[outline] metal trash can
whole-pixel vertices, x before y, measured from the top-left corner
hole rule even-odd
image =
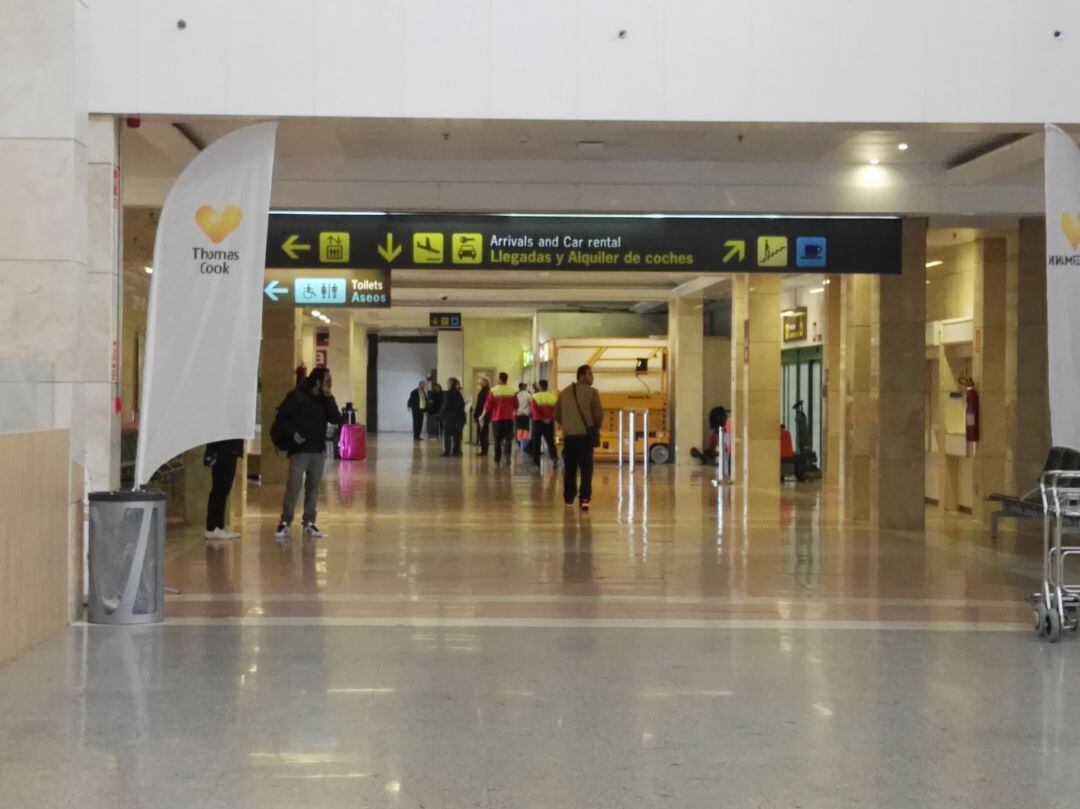
[[[91,623],[108,624],[139,624],[163,621],[165,495],[159,492],[125,491],[89,493],[89,592],[88,619]]]

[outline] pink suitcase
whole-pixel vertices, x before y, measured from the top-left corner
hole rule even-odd
[[[354,424],[346,424],[341,426],[339,444],[340,456],[342,460],[362,460],[366,458],[366,430],[364,425]]]

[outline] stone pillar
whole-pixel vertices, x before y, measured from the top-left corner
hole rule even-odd
[[[926,219],[906,219],[903,225],[902,274],[876,278],[879,290],[873,311],[876,319],[875,337],[878,423],[880,427],[877,451],[877,524],[883,528],[901,530],[922,530],[925,520],[925,413]]]
[[[19,578],[0,597],[7,606],[0,620],[0,648],[16,654],[60,627],[81,608],[83,556],[86,394],[83,361],[87,322],[84,312],[87,288],[87,161],[88,125],[84,83],[80,81],[80,32],[87,23],[89,11],[79,2],[36,2],[17,0],[5,4],[0,37],[0,133],[0,316],[0,432],[68,431],[53,444],[67,444],[64,467],[26,458],[22,473],[52,492],[63,491],[67,518],[42,517],[32,555],[22,554],[28,565],[4,571]],[[27,503],[12,502],[12,491],[0,491],[0,512],[9,515],[26,510]],[[11,533],[0,528],[0,555],[29,538]],[[15,626],[15,643],[5,648],[2,638]]]
[[[902,274],[894,276],[848,276],[844,280],[845,357],[845,514],[849,519],[870,521],[883,528],[918,531],[924,526],[925,458],[923,437],[925,428],[925,286],[926,220],[908,219],[903,225]]]
[[[875,402],[873,397],[871,316],[876,280],[873,276],[851,275],[843,278],[844,330],[844,446],[845,517],[850,520],[867,521],[873,518],[873,503],[876,496],[872,478],[874,438],[879,429]]]
[[[340,407],[344,407],[346,401],[351,401],[355,404],[355,381],[352,376],[353,367],[352,354],[354,349],[352,313],[347,311],[343,313],[346,319],[342,322],[334,321],[329,330],[328,366],[332,373],[334,397]]]
[[[368,352],[368,328],[353,321],[352,336],[353,347],[350,357],[354,401],[354,407],[357,411],[359,423],[366,425],[367,421]]]
[[[1016,321],[1016,370],[1015,443],[1012,451],[1014,479],[1019,493],[1035,487],[1051,444],[1049,409],[1045,245],[1044,223],[1042,219],[1024,219],[1020,221],[1015,313]]]
[[[748,311],[749,275],[744,273],[732,276],[731,343],[731,391],[730,404],[732,432],[730,439],[732,455],[731,473],[733,482],[744,483],[746,478],[743,469],[743,460],[747,449],[744,437],[743,423],[748,409],[747,394],[747,376],[749,317]]]
[[[260,475],[263,484],[283,484],[287,476],[287,461],[285,455],[276,452],[269,434],[278,406],[287,394],[295,385],[295,369],[300,359],[298,350],[302,313],[297,309],[265,309],[263,317],[263,333],[260,360],[261,401],[262,405]]]
[[[121,335],[122,295],[122,212],[119,168],[120,156],[120,130],[118,120],[111,116],[96,116],[90,118],[87,175],[88,184],[87,285],[83,304],[86,328],[82,337],[86,467],[88,484],[92,491],[114,489],[120,485],[120,437],[121,417],[115,405],[119,394],[119,343]]]
[[[743,357],[741,392],[742,415],[734,429],[741,438],[742,454],[736,461],[741,466],[742,482],[750,489],[777,491],[779,483],[780,469],[780,406],[781,276],[777,274],[750,275],[738,287],[744,300],[736,308],[745,314]]]
[[[989,516],[998,506],[985,501],[986,496],[994,492],[1003,492],[1008,490],[1007,470],[1008,440],[1006,425],[1010,397],[1006,358],[1006,347],[1008,339],[1006,319],[1007,299],[1007,244],[1005,238],[988,238],[976,243],[977,261],[974,279],[974,317],[973,376],[980,399],[980,433],[973,460],[973,514],[985,522],[989,522]]]
[[[704,349],[704,321],[702,301],[698,298],[672,298],[669,304],[669,364],[674,458],[679,465],[697,464],[689,455],[691,447],[700,446],[705,428],[705,416],[703,403]]]
[[[826,281],[826,315],[824,357],[825,379],[825,400],[824,404],[825,418],[824,472],[826,484],[836,486],[841,484],[843,476],[844,391],[842,359],[844,342],[843,319],[842,276],[830,276]]]
[[[464,336],[462,331],[440,330],[437,336],[437,365],[439,382],[446,388],[449,377],[455,377],[461,380],[463,389],[467,386],[463,378],[464,370]]]

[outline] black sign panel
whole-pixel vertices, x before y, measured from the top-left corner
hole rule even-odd
[[[901,220],[894,218],[799,218],[675,216],[534,216],[470,214],[349,214],[313,212],[309,213],[271,213],[266,266],[274,268],[369,268],[394,269],[596,271],[781,272],[896,274],[901,270]]]
[[[429,314],[429,323],[430,327],[445,330],[460,330],[462,327],[462,322],[461,313],[437,313],[433,312]]]
[[[391,306],[391,274],[383,269],[371,269],[367,270],[313,268],[291,272],[276,269],[268,269],[264,277],[264,305],[272,307],[308,307],[324,309],[341,308],[355,308],[359,309],[386,308]]]

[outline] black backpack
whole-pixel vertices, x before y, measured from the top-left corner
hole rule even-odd
[[[281,416],[281,412],[288,401],[290,394],[288,394],[276,410],[276,414],[270,428],[270,438],[275,448],[282,452],[288,452],[296,448],[296,444],[293,438],[293,431],[284,421]]]

